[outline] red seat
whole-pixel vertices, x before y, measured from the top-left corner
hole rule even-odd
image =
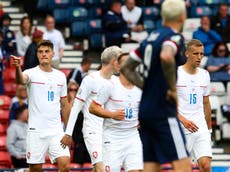
[[[6,68],[3,72],[3,74],[4,82],[11,81],[16,82],[15,68]]]
[[[11,102],[11,98],[8,96],[4,95],[0,95],[0,109],[9,109],[10,107]]]
[[[70,164],[70,172],[75,172],[79,170],[75,170],[81,168],[81,165],[76,163],[72,163]],[[80,171],[80,170],[79,171]]]
[[[5,136],[6,135],[7,127],[9,127],[5,124],[0,123],[0,136]]]
[[[92,172],[92,164],[91,163],[85,163],[83,164],[83,168],[87,168],[87,170],[84,170],[84,172]],[[88,169],[89,169],[89,170]]]
[[[52,169],[52,172],[58,172],[58,170],[56,165],[54,164],[46,163],[42,165],[42,169],[44,169],[41,171],[45,172],[49,172],[51,171],[47,169]],[[57,170],[53,170],[53,169],[57,169]],[[43,170],[46,169],[48,170]]]
[[[69,74],[71,70],[71,69],[60,69],[65,75],[67,78]]]
[[[0,123],[5,125],[8,126],[9,120],[9,110],[4,110],[0,109]]]
[[[4,136],[0,136],[0,150],[2,151],[6,151],[7,150],[6,145],[6,135]]]
[[[4,82],[4,89],[5,95],[7,95],[11,97],[15,96],[16,92],[17,86],[16,82],[8,81],[6,82]]]
[[[11,156],[10,156],[9,152],[5,151],[0,151],[0,166],[3,167],[7,168],[11,168],[12,166]]]

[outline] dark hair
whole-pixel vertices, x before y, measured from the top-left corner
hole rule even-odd
[[[30,25],[29,35],[31,36],[32,28],[32,24],[31,19],[27,16],[25,16],[21,18],[20,23],[20,30],[23,35],[25,35],[23,31],[23,24],[25,20],[29,20],[30,24]]]
[[[15,118],[18,119],[19,117],[25,109],[28,109],[28,106],[26,104],[22,104],[24,105],[18,107],[14,110]]]
[[[81,65],[91,64],[92,62],[92,58],[88,57],[83,57],[81,63]]]
[[[121,3],[121,1],[119,0],[111,0],[110,3],[109,7],[111,8],[115,5],[113,4]]]
[[[52,49],[53,51],[53,47],[54,47],[52,42],[49,40],[42,40],[42,41],[38,43],[38,48],[40,48],[42,46],[46,46]]]
[[[128,53],[122,53],[122,54],[118,56],[117,60],[120,65],[120,62],[122,58],[122,57],[127,56],[130,54]]]
[[[228,57],[230,53],[226,44],[227,43],[221,42],[217,42],[219,43],[216,43],[212,50],[212,55],[215,57],[219,57],[218,54],[218,50],[221,45],[223,45],[225,48],[225,53],[224,57]]]

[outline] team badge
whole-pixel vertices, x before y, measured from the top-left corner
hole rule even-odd
[[[95,159],[98,157],[98,152],[96,151],[95,150],[92,154]]]
[[[110,172],[110,166],[108,165],[105,166],[105,171],[108,172]]]

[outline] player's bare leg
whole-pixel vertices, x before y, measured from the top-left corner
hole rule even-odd
[[[129,170],[131,171],[127,171],[130,172],[142,172],[142,170]]]
[[[99,162],[95,164],[94,164],[93,168],[93,172],[104,172],[104,167],[103,162]]]
[[[42,172],[42,164],[29,164],[29,171],[32,172]]]
[[[70,163],[70,157],[66,156],[61,156],[63,157],[60,157],[56,159],[59,171],[62,172],[68,172],[69,171]]]
[[[160,164],[159,163],[149,162],[145,162],[144,164],[144,168],[143,172],[160,172]]]
[[[190,158],[185,158],[183,159],[177,160],[172,162],[172,164],[174,172],[191,172],[192,170],[191,162]]]

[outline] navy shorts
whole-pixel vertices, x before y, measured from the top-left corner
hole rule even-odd
[[[165,119],[161,118],[162,119],[140,119],[140,134],[143,146],[144,163],[145,162],[156,162],[161,164],[185,158],[189,156],[186,146],[185,137],[182,129],[180,125],[179,120],[175,117],[166,117]]]

